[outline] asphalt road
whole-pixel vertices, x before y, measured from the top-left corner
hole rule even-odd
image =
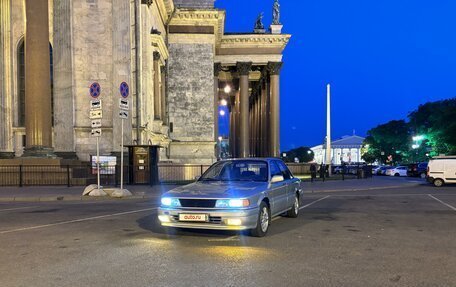
[[[254,238],[233,232],[167,231],[159,227],[156,218],[156,202],[138,201],[19,203],[0,203],[0,286],[299,286],[456,286],[456,186],[438,189],[424,184],[420,186],[366,191],[306,194],[300,216],[296,219],[276,218],[266,238]]]

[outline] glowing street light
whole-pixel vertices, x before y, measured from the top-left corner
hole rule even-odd
[[[231,86],[230,85],[226,85],[224,89],[224,91],[227,95],[228,94],[231,92]]]
[[[411,139],[413,139],[413,141],[420,141],[424,140],[424,136],[422,135],[417,135],[419,136],[415,136]]]
[[[226,112],[224,110],[220,110],[220,116],[225,116]]]
[[[220,102],[220,105],[223,106],[227,106],[228,104],[227,100],[226,99],[222,99]]]

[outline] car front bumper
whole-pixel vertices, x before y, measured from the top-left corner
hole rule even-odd
[[[182,228],[202,229],[221,230],[243,230],[252,229],[256,227],[258,219],[259,209],[255,208],[238,210],[202,209],[184,209],[164,208],[162,207],[158,209],[158,217],[162,226]],[[199,222],[179,221],[179,214],[204,214],[208,216],[208,222]]]

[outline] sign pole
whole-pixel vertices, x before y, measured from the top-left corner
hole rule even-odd
[[[120,182],[120,187],[122,191],[123,189],[123,177],[124,159],[124,119],[121,119],[121,158],[120,177],[121,175]]]
[[[98,190],[100,190],[100,168],[99,151],[99,137],[96,137],[96,141],[97,155],[97,180]]]

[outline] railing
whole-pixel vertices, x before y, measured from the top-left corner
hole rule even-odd
[[[14,165],[8,166],[2,165],[0,168],[0,186],[41,186],[64,185],[69,186],[95,184],[97,180],[96,170],[90,165],[68,166],[52,165]],[[100,174],[100,183],[103,185],[116,185],[120,180],[120,175],[116,167],[112,166],[110,167],[102,167]]]
[[[0,166],[0,186],[47,186],[55,185],[78,186],[83,186],[97,183],[96,169],[88,164],[74,166],[46,165],[22,165]],[[201,176],[211,165],[181,164],[174,164],[160,163],[158,166],[158,174],[160,183],[186,183],[194,181],[196,177]],[[101,185],[106,186],[118,186],[120,182],[120,166],[102,166],[100,174]],[[298,176],[305,175],[310,175],[310,164],[286,163],[293,174]],[[128,166],[124,166],[124,184],[132,184]],[[348,169],[345,174],[348,178],[350,173]],[[360,177],[356,172],[354,176]]]
[[[196,177],[200,177],[211,165],[203,165],[181,164],[159,164],[158,168],[159,174],[159,178],[160,182],[165,183],[170,183],[189,182],[194,181]]]

